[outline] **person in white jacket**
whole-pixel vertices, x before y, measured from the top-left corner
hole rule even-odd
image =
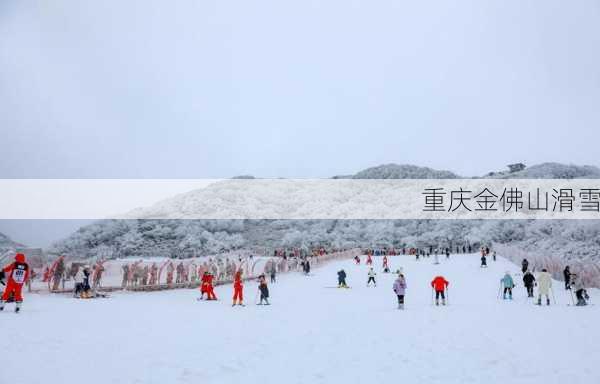
[[[541,306],[542,296],[546,296],[547,305],[550,305],[550,290],[552,287],[552,280],[551,276],[546,269],[542,269],[542,272],[540,272],[536,280],[538,285],[538,300],[537,304]]]
[[[369,269],[368,276],[367,287],[371,285],[370,284],[372,281],[375,286],[376,288],[376,281],[375,279],[376,273],[372,267]]]
[[[77,270],[77,271],[73,277],[74,283],[74,296],[75,298],[80,297],[82,292],[83,292],[83,281],[84,277],[83,270],[83,266],[79,266]]]

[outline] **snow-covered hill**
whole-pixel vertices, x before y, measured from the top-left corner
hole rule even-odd
[[[485,177],[496,178],[525,179],[595,179],[600,178],[600,168],[586,165],[582,166],[569,164],[551,163],[544,163],[532,166],[516,172],[495,172]]]
[[[450,171],[436,170],[426,167],[411,165],[387,164],[369,168],[359,172],[352,176],[353,179],[452,179],[460,177]]]
[[[383,220],[379,221],[349,220],[166,220],[106,220],[84,227],[66,239],[55,244],[51,252],[81,257],[102,255],[137,256],[187,255],[199,252],[209,254],[231,249],[242,248],[310,247],[317,244],[335,248],[351,247],[393,246],[398,247],[461,246],[467,243],[474,245],[495,243],[510,244],[525,250],[551,254],[569,260],[600,261],[600,223],[596,221],[519,221],[471,221]],[[144,211],[152,213],[151,217],[169,218],[174,213],[179,217],[187,212],[193,213],[227,206],[228,191],[223,188],[237,188],[229,184],[215,184],[207,188],[186,193],[163,201],[137,212],[139,218]],[[595,167],[546,163],[513,172],[497,172],[494,177],[536,177],[545,178],[600,177],[600,170]],[[363,170],[348,178],[404,178],[457,177],[454,173],[413,166],[389,164]],[[254,201],[262,195],[248,192],[242,195],[256,207],[261,207],[260,202]]]
[[[484,269],[479,268],[479,257],[474,254],[442,258],[440,265],[433,265],[433,258],[416,261],[411,256],[390,257],[392,271],[402,267],[408,283],[405,311],[396,310],[396,297],[392,291],[394,275],[381,273],[381,259],[375,258],[378,283],[376,288],[366,288],[367,268],[348,261],[333,262],[313,269],[313,275],[308,277],[298,274],[280,275],[278,283],[270,285],[272,306],[254,306],[258,286],[252,281],[245,285],[245,307],[230,307],[231,285],[216,287],[218,302],[197,302],[198,290],[182,290],[147,293],[121,293],[108,299],[76,300],[64,295],[26,295],[22,314],[0,313],[3,335],[0,341],[0,350],[14,350],[21,358],[11,360],[9,368],[0,370],[0,383],[31,384],[46,381],[67,384],[80,383],[83,377],[88,384],[238,383],[363,383],[382,382],[460,384],[472,382],[537,384],[594,383],[600,379],[600,368],[596,362],[600,349],[597,339],[600,306],[570,307],[571,299],[559,282],[554,282],[555,305],[538,307],[527,298],[516,266],[502,259]],[[440,273],[449,280],[449,306],[432,307],[430,281]],[[506,270],[512,271],[516,284],[513,301],[498,299],[499,282]],[[336,285],[336,272],[341,268],[346,269],[351,289],[328,288]],[[593,301],[600,299],[600,290],[589,290]]]
[[[14,253],[16,249],[24,247],[25,246],[21,244],[16,242],[11,239],[6,235],[2,233],[0,233],[0,261],[1,261],[4,255],[7,254],[14,254]]]

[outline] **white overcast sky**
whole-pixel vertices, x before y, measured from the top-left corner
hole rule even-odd
[[[599,165],[597,145],[600,138],[600,3],[596,0],[483,1],[271,0],[243,1],[216,0],[184,1],[0,0],[0,178],[224,178],[246,173],[266,177],[322,177],[351,173],[382,163],[407,163],[451,170],[465,176],[480,175],[518,161],[533,164],[547,161]]]
[[[600,1],[352,1],[348,0],[250,1],[207,0],[199,1],[90,1],[32,1],[4,0],[0,2],[0,178],[220,178],[243,174],[271,177],[321,177],[350,173],[385,162],[408,163],[452,170],[464,176],[479,175],[519,160],[531,164],[547,161],[600,165],[596,150],[600,136]]]

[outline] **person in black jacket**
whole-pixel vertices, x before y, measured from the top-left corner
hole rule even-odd
[[[263,300],[265,305],[271,305],[268,301],[269,296],[269,292],[267,284],[265,275],[261,274],[259,277],[259,283],[258,288],[260,292],[260,302],[256,305],[263,305]]]
[[[568,290],[570,289],[571,274],[569,266],[566,266],[563,272],[564,276],[565,285],[565,289]]]
[[[533,289],[535,282],[535,278],[531,272],[527,271],[526,271],[523,277],[524,286],[526,287],[528,297],[534,297],[533,290]]]
[[[523,259],[522,264],[522,273],[524,274],[528,269],[529,261],[528,263],[527,259]]]
[[[487,268],[487,262],[485,254],[484,255],[482,251],[481,262],[481,263],[480,267],[485,268],[483,267]]]
[[[305,275],[309,275],[310,273],[310,264],[308,259],[306,259],[304,263],[304,271]]]
[[[346,274],[344,270],[343,269],[339,271],[338,270],[337,276],[338,274],[338,288],[346,288],[348,287],[345,280],[346,276]]]

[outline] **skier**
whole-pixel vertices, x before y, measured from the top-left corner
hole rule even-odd
[[[270,271],[270,281],[271,283],[275,283],[276,281],[276,268],[275,263],[272,263]]]
[[[243,301],[243,287],[242,274],[242,270],[238,270],[235,275],[234,279],[234,283],[233,285],[234,289],[233,302],[232,306],[236,306],[236,303],[241,306],[244,306]]]
[[[442,300],[442,304],[445,305],[446,304],[445,297],[445,291],[449,284],[449,283],[444,277],[440,275],[441,276],[436,276],[431,282],[431,287],[434,289],[435,293],[435,304],[439,306],[439,297],[441,296]]]
[[[492,257],[494,262],[496,261],[496,253],[495,249],[492,253]]]
[[[565,289],[568,290],[570,289],[570,282],[571,278],[570,267],[567,265],[564,270],[563,272],[565,284]]]
[[[581,277],[574,274],[573,277],[573,285],[577,301],[576,305],[579,306],[583,306],[587,305],[587,303],[586,299],[589,299],[589,295],[588,295],[584,285],[583,280]]]
[[[550,301],[549,294],[552,287],[552,281],[551,276],[546,269],[542,269],[542,272],[539,273],[537,278],[538,290],[538,300],[537,305],[541,305],[542,296],[545,295],[546,299],[547,305],[550,305]]]
[[[487,268],[487,262],[485,254],[482,251],[481,262],[481,266],[479,267],[483,268]]]
[[[529,262],[528,263],[527,259],[523,259],[522,264],[522,269],[521,269],[523,274],[528,270]]]
[[[307,258],[304,264],[304,273],[305,275],[309,275],[310,273],[310,264],[308,259]]]
[[[357,254],[354,259],[356,263],[356,265],[360,265],[360,261],[361,261],[359,256]]]
[[[343,269],[337,272],[338,278],[338,288],[348,288],[347,284],[345,280],[346,278],[346,274],[344,270]]]
[[[407,287],[405,278],[403,274],[399,273],[398,277],[395,281],[393,287],[393,289],[397,296],[398,302],[398,309],[404,309],[404,303],[405,291]]]
[[[372,258],[370,253],[368,254],[367,255],[366,265],[372,265],[372,261],[373,263]]]
[[[447,247],[445,251],[446,251],[445,254],[446,254],[446,258],[449,259],[450,255],[450,249]]]
[[[80,298],[82,297],[83,287],[83,279],[84,277],[83,272],[83,268],[80,266],[77,270],[75,274],[73,275],[74,287],[73,297],[76,298]]]
[[[86,266],[82,267],[83,271],[82,292],[82,298],[92,298],[91,294],[90,277],[91,273],[90,269],[88,265],[84,265]]]
[[[503,288],[503,299],[507,300],[506,299],[506,294],[508,293],[510,301],[511,299],[512,301],[512,290],[515,286],[512,276],[511,276],[509,271],[506,271],[505,275],[504,276],[500,281]]]
[[[4,309],[4,305],[12,296],[16,304],[15,312],[19,312],[23,300],[22,293],[22,287],[29,277],[29,266],[26,262],[25,255],[21,253],[17,253],[15,256],[15,261],[2,269],[3,274],[8,279],[2,296],[0,300],[0,311]]]
[[[383,269],[384,273],[388,273],[389,271],[388,263],[388,259],[387,256],[384,256],[383,259]]]
[[[259,283],[258,288],[260,292],[260,302],[256,305],[263,305],[263,300],[265,303],[265,305],[271,305],[268,301],[269,296],[269,292],[267,284],[265,275],[263,274],[259,276]]]
[[[367,287],[369,287],[371,282],[373,282],[375,287],[376,287],[376,283],[375,278],[376,274],[373,268],[371,267],[368,272],[368,276]]]
[[[526,287],[528,297],[534,297],[533,290],[533,289],[535,282],[535,278],[531,272],[530,271],[526,271],[523,277],[524,286]]]

